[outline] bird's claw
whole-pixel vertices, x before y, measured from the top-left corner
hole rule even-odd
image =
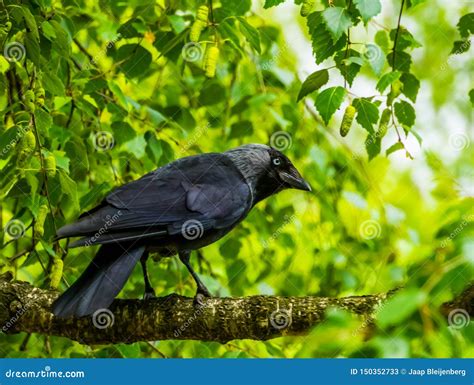
[[[155,292],[153,291],[148,291],[144,293],[143,298],[144,300],[148,300],[156,298]]]
[[[193,301],[194,305],[199,306],[204,306],[206,297],[207,298],[210,298],[211,296],[211,295],[207,289],[200,289],[196,294]]]

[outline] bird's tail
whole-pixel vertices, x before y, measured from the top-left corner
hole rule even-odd
[[[144,246],[132,246],[127,249],[127,245],[117,244],[108,244],[102,246],[92,261],[87,268],[71,287],[68,288],[54,303],[52,309],[53,313],[58,317],[64,318],[73,316],[80,317],[89,315],[100,309],[108,308],[125,284],[134,267],[144,252]]]

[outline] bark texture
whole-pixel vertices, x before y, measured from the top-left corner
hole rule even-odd
[[[150,300],[115,300],[109,309],[101,309],[90,317],[63,319],[57,319],[50,311],[51,304],[58,297],[59,292],[40,289],[32,286],[26,282],[13,280],[10,274],[0,275],[0,326],[3,333],[27,332],[66,337],[84,344],[132,343],[139,341],[148,341],[172,339],[189,339],[219,342],[223,343],[235,339],[267,340],[275,337],[303,335],[323,320],[325,310],[329,307],[338,307],[368,318],[375,310],[392,292],[372,295],[331,298],[310,296],[302,297],[259,296],[204,299],[202,304],[196,304],[193,299],[175,294]]]

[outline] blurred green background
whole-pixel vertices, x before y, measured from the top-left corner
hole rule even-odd
[[[0,0],[1,15],[0,100],[1,115],[0,160],[1,227],[0,272],[12,271],[16,278],[47,289],[51,283],[51,269],[64,259],[63,277],[58,289],[62,291],[81,274],[96,250],[72,249],[65,253],[66,242],[52,243],[55,229],[97,205],[109,191],[179,157],[205,152],[219,152],[248,142],[271,143],[288,155],[313,187],[313,194],[288,190],[259,204],[244,222],[222,240],[202,250],[202,258],[192,258],[209,289],[219,296],[245,296],[257,294],[339,296],[373,294],[401,286],[405,288],[377,312],[375,325],[366,329],[367,321],[334,309],[328,312],[326,321],[305,337],[284,337],[265,342],[235,340],[224,345],[197,341],[163,341],[105,346],[84,346],[64,338],[0,334],[0,357],[474,357],[474,326],[464,314],[452,314],[448,322],[439,307],[459,294],[474,277],[472,110],[474,61],[470,50],[451,55],[455,41],[469,41],[473,26],[465,37],[455,24],[468,12],[469,2],[408,1],[400,21],[417,43],[403,41],[411,58],[410,73],[420,81],[420,87],[396,97],[413,105],[417,115],[412,127],[390,125],[381,142],[380,154],[372,153],[369,163],[365,142],[368,130],[355,121],[347,137],[338,135],[344,109],[354,98],[369,97],[380,112],[390,90],[379,92],[375,84],[392,69],[385,57],[393,43],[389,32],[396,28],[401,1],[381,1],[381,10],[366,23],[352,21],[349,57],[363,57],[346,64],[358,66],[354,81],[344,81],[340,64],[335,69],[332,54],[323,62],[312,54],[320,29],[310,37],[307,18],[300,16],[300,6],[292,1],[213,1],[214,22],[203,29],[198,43],[189,42],[189,29],[195,23],[197,8],[207,2],[192,0],[167,1],[139,0],[126,1],[34,0],[28,2]],[[152,283],[158,296],[175,292],[192,297],[195,283],[176,257],[149,264]],[[344,101],[326,125],[314,105],[323,88],[345,86]],[[302,82],[310,73],[330,67],[328,84],[297,102]],[[139,265],[119,297],[140,298],[144,289]],[[205,75],[206,45],[219,46],[215,77]],[[377,71],[364,54],[364,47],[375,41],[384,52]],[[28,148],[26,131],[34,125],[36,148]],[[350,9],[353,2],[333,1],[330,5]],[[312,12],[330,8],[328,2],[315,3]],[[397,151],[386,156],[386,150],[398,142]],[[33,90],[35,107],[30,104],[28,90]],[[37,219],[47,213],[43,229]],[[337,51],[346,53],[345,42]]]

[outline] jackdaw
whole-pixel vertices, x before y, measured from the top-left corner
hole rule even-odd
[[[89,315],[100,309],[108,308],[125,284],[137,262],[141,261],[145,285],[145,298],[154,297],[154,292],[148,277],[146,263],[149,252],[157,252],[164,256],[177,254],[197,284],[197,295],[210,296],[209,292],[190,264],[190,253],[220,239],[244,219],[256,203],[284,189],[290,188],[311,191],[311,188],[286,156],[275,149],[262,144],[248,144],[220,153],[207,153],[178,159],[145,175],[137,180],[119,187],[108,195],[99,206],[81,215],[78,221],[60,228],[57,233],[57,239],[81,236],[69,247],[101,245],[99,251],[81,276],[53,303],[53,312],[57,317],[84,316]]]

